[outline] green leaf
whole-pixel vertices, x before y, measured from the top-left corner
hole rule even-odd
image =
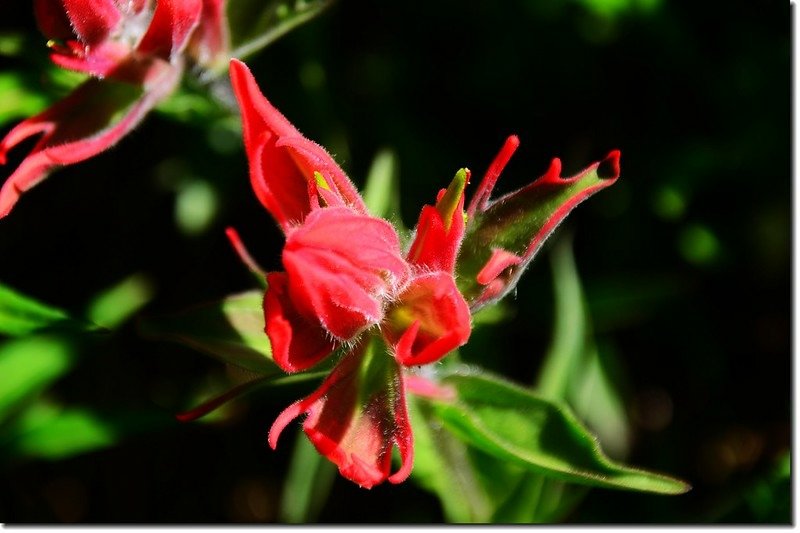
[[[135,412],[115,412],[113,416],[101,414],[82,407],[62,407],[46,401],[38,401],[28,407],[16,417],[4,432],[0,444],[4,458],[22,457],[57,460],[111,446],[127,435],[169,424],[174,425],[174,419],[161,413]]]
[[[318,452],[303,432],[299,432],[296,437],[295,444],[280,502],[279,517],[280,522],[296,524],[315,522],[325,502],[336,477],[337,470],[334,464]]]
[[[73,348],[68,341],[58,337],[41,335],[12,340],[0,345],[0,417],[1,421],[18,409],[26,402],[35,397],[71,368],[75,356]]]
[[[175,341],[199,350],[230,364],[261,374],[283,373],[272,360],[270,342],[264,330],[265,326],[262,303],[264,294],[260,289],[226,297],[221,301],[198,306],[169,316],[154,317],[145,321],[141,325],[142,333],[149,336]]]
[[[24,336],[43,328],[56,325],[69,323],[74,325],[78,322],[73,322],[64,311],[55,307],[49,306],[13,290],[7,286],[0,284],[0,334],[11,336]]]
[[[615,356],[610,347],[599,350],[592,334],[592,326],[572,249],[572,236],[568,234],[562,236],[555,244],[550,254],[555,294],[553,340],[543,363],[536,389],[538,393],[548,398],[566,401],[581,419],[598,434],[604,447],[616,457],[625,457],[630,445],[630,429],[623,402],[617,389],[620,380],[612,380],[608,369],[614,367]]]
[[[598,442],[567,408],[498,378],[464,372],[444,378],[443,383],[454,386],[459,397],[456,402],[435,402],[437,414],[446,426],[466,442],[494,456],[548,476],[583,484],[666,494],[680,494],[691,488],[683,482],[666,476],[616,464],[606,457],[600,449]]]
[[[528,471],[525,475],[521,476],[509,497],[498,507],[491,519],[492,523],[553,523],[560,522],[563,518],[580,500],[588,492],[588,487],[563,482],[544,475]]]
[[[243,59],[259,51],[296,27],[311,19],[327,7],[332,4],[332,0],[273,0],[266,2],[262,0],[229,0],[227,12],[231,33],[231,39],[234,49],[229,56]]]

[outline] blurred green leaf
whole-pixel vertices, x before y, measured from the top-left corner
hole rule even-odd
[[[410,418],[414,433],[414,468],[412,472],[412,479],[424,488],[436,494],[440,499],[447,522],[458,523],[485,522],[489,517],[492,510],[489,494],[480,486],[473,467],[469,462],[467,446],[442,428],[441,423],[431,414],[429,405],[409,394],[407,400]]]
[[[75,408],[63,409],[51,404],[41,402],[32,405],[21,415],[10,432],[12,436],[3,448],[10,448],[12,454],[17,455],[50,459],[58,459],[114,444],[116,440],[115,432],[108,424],[85,409]]]
[[[327,7],[332,4],[332,0],[273,0],[266,2],[262,0],[229,0],[227,9],[232,45],[234,49],[229,55],[242,60],[270,44],[294,28],[314,17]]]
[[[114,445],[125,436],[169,424],[174,425],[174,419],[162,413],[139,411],[135,412],[117,411],[112,414],[104,415],[85,408],[73,407],[64,407],[45,401],[37,401],[29,406],[12,421],[0,439],[0,447],[5,458],[22,457],[56,460]]]
[[[7,286],[0,284],[0,334],[12,336],[21,336],[29,334],[39,329],[58,324],[69,323],[76,325],[79,324],[71,320],[65,312],[57,308],[39,302],[14,290]]]
[[[567,402],[578,416],[598,434],[606,450],[610,450],[615,457],[624,457],[627,453],[630,440],[630,430],[624,406],[617,389],[619,385],[610,379],[608,366],[613,362],[613,352],[606,348],[601,355],[593,336],[591,323],[572,249],[572,237],[568,234],[560,237],[553,247],[550,255],[555,295],[554,312],[553,340],[543,363],[536,389],[542,396]]]
[[[90,303],[87,315],[92,322],[108,329],[113,329],[122,324],[153,298],[153,288],[150,281],[143,274],[135,274],[128,277],[94,297]]]
[[[561,521],[563,517],[578,501],[587,492],[588,488],[558,481],[543,475],[527,472],[525,476],[521,476],[509,497],[498,508],[491,518],[491,523],[552,523]]]
[[[8,341],[0,346],[0,418],[0,422],[28,401],[35,397],[71,368],[74,358],[73,348],[67,340],[54,336],[38,335]]]
[[[398,160],[396,154],[388,149],[383,149],[375,155],[368,173],[363,193],[364,200],[371,213],[379,217],[387,217],[398,210],[399,202]]]
[[[47,106],[49,99],[45,96],[39,93],[29,90],[23,80],[20,74],[8,72],[0,73],[0,125],[10,120],[34,115],[42,110]]]
[[[326,500],[335,479],[337,471],[335,465],[319,453],[303,432],[299,432],[296,438],[293,452],[286,479],[284,484],[280,503],[279,518],[281,522],[294,524],[315,522]]]
[[[263,291],[255,290],[230,296],[221,301],[197,306],[182,312],[167,316],[149,318],[141,323],[142,334],[175,341],[197,349],[228,363],[261,374],[283,373],[272,360],[270,343],[266,334],[262,304],[263,300]]]
[[[616,464],[606,457],[600,449],[598,442],[567,408],[496,377],[466,373],[446,377],[442,383],[454,386],[459,398],[454,402],[435,402],[436,412],[445,425],[467,442],[497,457],[537,472],[556,478],[583,484],[666,494],[680,494],[691,488],[683,482],[666,476]]]

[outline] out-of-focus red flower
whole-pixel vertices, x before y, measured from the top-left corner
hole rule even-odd
[[[236,60],[231,62],[231,81],[242,111],[245,147],[249,158],[251,183],[258,198],[284,231],[286,240],[282,256],[284,271],[269,273],[264,305],[266,324],[275,362],[288,372],[305,371],[338,349],[345,355],[316,392],[288,407],[274,423],[268,440],[275,448],[279,434],[290,421],[306,412],[303,428],[320,453],[336,463],[342,475],[367,488],[385,481],[402,482],[411,472],[413,451],[412,434],[406,410],[403,367],[431,363],[467,342],[471,331],[469,307],[455,284],[454,266],[465,228],[463,202],[469,172],[461,171],[446,190],[441,191],[435,205],[423,207],[415,237],[407,254],[403,254],[396,230],[387,222],[370,214],[353,184],[323,148],[302,136],[263,96],[247,66]],[[391,452],[396,444],[403,466],[391,475]]]
[[[34,11],[41,30],[50,40],[51,60],[61,67],[87,74],[92,77],[69,95],[43,112],[20,123],[0,141],[0,164],[5,164],[8,152],[30,136],[41,135],[39,141],[0,188],[0,219],[8,214],[22,194],[41,181],[56,167],[84,161],[109,148],[140,123],[152,108],[172,93],[179,83],[187,60],[208,67],[227,55],[227,25],[224,15],[224,0],[34,0]]]

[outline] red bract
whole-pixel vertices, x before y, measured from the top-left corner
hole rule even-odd
[[[620,151],[613,150],[602,161],[596,162],[575,176],[568,178],[560,177],[561,165],[560,159],[554,158],[546,174],[525,187],[490,202],[490,196],[500,174],[519,145],[518,137],[512,135],[507,140],[485,175],[467,209],[467,221],[466,234],[458,261],[459,287],[474,311],[501,298],[513,289],[524,270],[556,227],[562,222],[573,208],[593,194],[613,184],[619,176]]]
[[[398,484],[410,474],[413,453],[412,436],[405,405],[402,367],[433,362],[467,342],[471,329],[469,307],[454,283],[454,265],[464,230],[463,200],[469,173],[461,171],[447,190],[441,191],[435,206],[426,206],[422,211],[415,238],[407,254],[402,254],[399,238],[390,223],[369,214],[354,185],[323,148],[302,136],[261,94],[250,72],[242,62],[231,61],[231,79],[243,115],[244,137],[254,192],[287,235],[282,257],[285,272],[270,272],[264,303],[266,330],[271,342],[275,362],[290,373],[308,369],[339,348],[345,355],[316,392],[288,407],[274,423],[268,440],[275,448],[279,434],[290,421],[307,412],[303,428],[320,453],[336,463],[342,475],[367,488],[387,480]],[[397,445],[403,466],[391,475],[391,451]]]
[[[0,218],[8,214],[22,194],[41,181],[56,167],[84,161],[109,148],[140,123],[149,111],[174,91],[180,81],[187,58],[207,67],[227,50],[227,29],[220,0],[34,0],[34,10],[40,28],[50,40],[52,62],[62,67],[93,76],[64,99],[43,112],[20,123],[0,142],[0,164],[5,164],[8,151],[29,137],[41,135],[38,142],[0,189]]]

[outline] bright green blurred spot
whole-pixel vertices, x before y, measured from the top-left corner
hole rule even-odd
[[[691,263],[699,265],[707,265],[712,263],[719,258],[721,251],[721,246],[720,242],[713,232],[707,226],[696,224],[684,228],[678,238],[678,247],[681,254],[684,258]]]
[[[57,308],[46,305],[15,291],[4,285],[0,284],[0,334],[12,336],[19,336],[26,335],[36,330],[62,322],[70,321],[65,312]]]
[[[0,55],[10,57],[19,55],[23,51],[24,37],[22,34],[12,33],[0,33]]]
[[[65,340],[51,336],[31,336],[21,339],[8,341],[0,346],[0,418],[0,422],[25,402],[37,395],[65,373],[71,366],[74,354],[72,348]]]
[[[45,108],[48,103],[48,98],[42,94],[31,91],[27,88],[18,74],[14,73],[0,73],[0,124],[13,119],[25,117],[36,114]]]
[[[143,274],[134,274],[96,296],[89,305],[87,316],[93,323],[112,330],[122,324],[152,299],[154,291],[151,283]]]
[[[653,208],[656,214],[660,217],[667,220],[675,220],[680,218],[684,215],[686,208],[686,201],[682,193],[676,189],[668,186],[665,186],[656,193],[653,203]]]
[[[175,206],[175,217],[177,225],[185,235],[198,235],[208,229],[218,212],[219,204],[217,193],[211,184],[202,180],[193,180],[182,187],[178,193]]]
[[[88,410],[76,408],[63,409],[48,403],[40,402],[31,406],[15,421],[14,432],[16,436],[11,444],[14,454],[54,460],[112,445],[116,442],[116,432],[107,421],[102,420]]]
[[[280,500],[279,521],[285,523],[310,523],[315,521],[327,498],[337,473],[335,465],[319,453],[303,432],[298,432],[291,460]]]
[[[577,0],[597,15],[610,18],[625,14],[627,12],[639,11],[647,13],[651,12],[660,6],[662,0]]]

